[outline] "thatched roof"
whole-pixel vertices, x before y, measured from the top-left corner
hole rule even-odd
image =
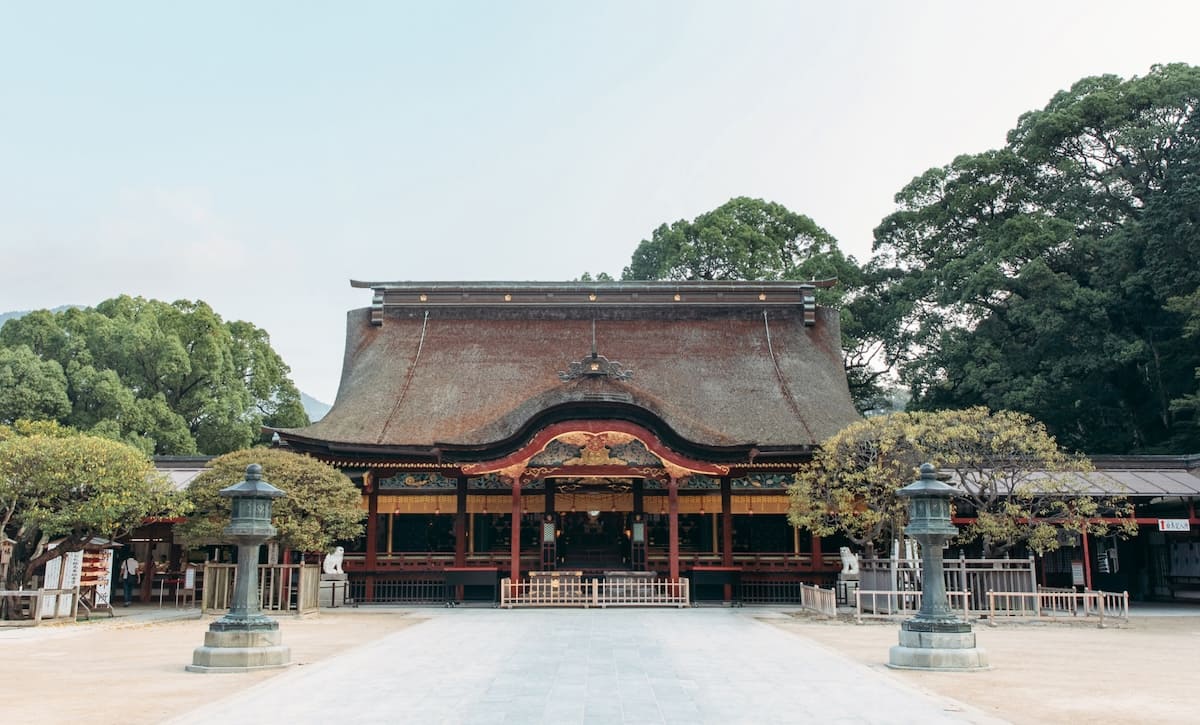
[[[814,306],[812,286],[793,283],[402,283],[353,283],[374,290],[375,305],[349,312],[342,378],[334,406],[322,420],[306,428],[279,431],[284,440],[300,448],[369,452],[415,453],[432,450],[451,459],[471,460],[518,443],[542,423],[575,418],[621,418],[645,424],[671,445],[709,451],[804,451],[857,419],[842,366],[837,312]],[[562,380],[575,362],[578,375]]]

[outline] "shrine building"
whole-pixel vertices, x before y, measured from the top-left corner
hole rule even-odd
[[[839,569],[836,545],[788,525],[786,486],[821,441],[858,419],[843,370],[837,311],[817,306],[814,292],[827,282],[352,282],[353,287],[372,290],[372,305],[349,312],[342,377],[334,406],[322,420],[305,428],[278,430],[282,444],[340,467],[362,488],[367,535],[346,547],[345,568],[358,601],[416,601],[439,597],[439,573],[451,568],[492,566],[515,581],[531,572],[570,568],[599,576],[612,571],[652,571],[672,579],[709,568],[738,569],[743,596],[770,601],[802,582],[830,584]]]

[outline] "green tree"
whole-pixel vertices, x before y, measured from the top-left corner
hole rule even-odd
[[[56,419],[65,416],[70,410],[71,405],[67,395],[66,378],[60,365],[55,360],[43,361],[28,347],[23,345],[11,348],[0,347],[0,423],[11,423],[19,419],[32,418]]]
[[[143,452],[114,440],[76,433],[48,422],[30,423],[22,421],[12,427],[0,425],[0,534],[14,540],[13,556],[1,578],[8,589],[29,585],[31,576],[49,559],[80,549],[94,537],[119,537],[141,524],[150,515],[174,515],[181,510],[166,479],[158,475]],[[50,541],[61,536],[62,542],[52,550],[46,547]]]
[[[897,413],[891,415],[872,417],[853,424],[823,442],[811,462],[802,468],[789,490],[789,523],[824,537],[841,532],[855,544],[866,549],[868,557],[873,557],[876,546],[898,536],[904,520],[904,505],[895,494],[899,488],[913,481],[913,473],[920,464],[920,454],[908,443],[907,414]]]
[[[1173,403],[1194,389],[1193,372],[1200,363],[1200,348],[1181,338],[1181,317],[1166,307],[1169,298],[1186,296],[1200,287],[1200,237],[1197,233],[1200,168],[1200,68],[1170,64],[1126,81],[1111,75],[1085,79],[1055,96],[1045,108],[1022,116],[1003,149],[965,156],[918,176],[897,195],[899,210],[885,219],[875,233],[876,266],[887,273],[881,286],[903,317],[887,347],[902,358],[901,379],[912,388],[914,407],[928,409],[985,405],[994,410],[1013,409],[1039,416],[1066,446],[1087,452],[1190,451],[1200,445],[1194,413]]]
[[[45,365],[56,364],[65,378],[69,410],[43,410],[39,414],[85,431],[125,441],[149,453],[185,455],[200,452],[217,454],[250,446],[261,437],[261,426],[299,427],[309,423],[287,366],[271,347],[268,334],[248,322],[225,322],[204,302],[179,301],[172,303],[123,296],[103,302],[94,308],[68,309],[55,313],[40,311],[6,323],[0,330],[0,350],[30,349]]]
[[[1185,317],[1184,334],[1184,339],[1193,342],[1200,340],[1200,289],[1190,295],[1172,298],[1168,304],[1168,309]],[[1186,394],[1172,401],[1172,409],[1177,411],[1190,413],[1193,421],[1200,420],[1200,385],[1198,385],[1194,392]],[[1196,367],[1194,374],[1196,381],[1200,383],[1200,367]]]
[[[882,384],[891,364],[877,327],[899,323],[899,318],[866,292],[874,280],[852,257],[843,254],[832,236],[807,216],[790,211],[781,204],[739,196],[691,221],[681,220],[656,228],[648,240],[641,240],[622,276],[626,280],[791,280],[804,281],[837,278],[840,283],[833,288],[817,290],[818,302],[841,310],[843,357],[852,394],[861,410],[878,407],[885,391]]]
[[[192,480],[185,495],[193,509],[187,520],[176,526],[176,534],[191,546],[224,543],[223,532],[230,519],[229,500],[218,495],[220,490],[243,480],[247,466],[255,462],[262,466],[264,479],[288,494],[274,502],[272,522],[278,531],[277,539],[284,548],[306,552],[326,552],[335,541],[355,538],[362,534],[365,512],[360,508],[361,495],[351,481],[336,468],[310,457],[276,449],[257,448],[233,452],[213,459],[206,470]]]
[[[777,203],[739,196],[691,221],[682,220],[656,228],[649,239],[639,244],[623,274],[623,279],[734,280],[805,280],[839,277],[853,271],[852,262],[841,253],[834,238],[807,216],[795,213]]]
[[[1136,535],[1129,501],[1118,495],[1094,496],[1083,475],[1092,469],[1088,460],[1063,453],[1042,425],[1024,414],[1006,411],[991,413],[981,406],[972,409],[890,414],[854,423],[825,442],[810,465],[800,472],[790,492],[789,522],[825,535],[840,530],[861,546],[899,537],[906,518],[904,503],[894,494],[914,480],[918,464],[927,460],[953,476],[958,514],[970,516],[972,522],[960,526],[959,542],[980,542],[986,557],[1001,555],[1022,544],[1039,553],[1059,548],[1058,529],[1096,534]],[[1099,519],[1125,519],[1112,525]]]

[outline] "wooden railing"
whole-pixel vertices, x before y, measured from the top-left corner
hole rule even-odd
[[[813,611],[828,617],[836,617],[836,598],[834,589],[823,589],[813,585],[802,584],[800,589],[801,593],[801,604],[802,608]]]
[[[840,554],[824,552],[815,565],[811,554],[781,553],[736,553],[732,555],[734,564],[748,571],[771,572],[812,571],[835,571],[840,568]],[[435,571],[454,565],[455,554],[446,552],[395,552],[376,554],[376,571]],[[467,566],[495,566],[501,569],[510,568],[511,556],[506,552],[477,552],[466,555]],[[682,569],[688,570],[695,566],[721,565],[724,559],[720,553],[681,552],[679,559]],[[664,549],[652,548],[647,551],[647,560],[652,570],[665,571],[669,564],[668,554]],[[362,571],[366,569],[366,554],[359,552],[345,554],[343,565],[347,571]],[[527,551],[520,556],[522,570],[533,570],[541,564],[538,553]]]
[[[259,565],[258,570],[258,590],[260,607],[265,611],[284,613],[307,614],[319,610],[320,569],[315,565]],[[236,564],[217,564],[205,563],[201,605],[203,613],[213,613],[226,611],[230,608],[236,579]]]
[[[524,579],[515,583],[509,578],[502,579],[500,585],[500,606],[504,608],[525,607],[573,607],[594,608],[617,607],[689,607],[689,583],[687,579],[671,579],[661,578],[618,581],[586,580],[568,577],[560,579]]]
[[[987,591],[1031,593],[1037,590],[1035,563],[1033,557],[1013,559],[969,559],[961,557],[944,559],[944,581],[946,591],[971,591],[974,598],[971,608],[981,610],[987,607],[986,595]],[[921,559],[863,559],[859,560],[860,573],[858,586],[867,591],[915,591],[923,589]]]
[[[46,619],[61,617],[76,617],[79,601],[79,587],[56,589],[0,590],[0,618],[7,620],[19,620],[35,627]]]
[[[986,614],[991,625],[995,626],[1000,618],[1052,619],[1065,618],[1097,618],[1100,627],[1104,627],[1106,618],[1127,620],[1129,616],[1129,592],[1120,593],[1097,591],[1078,592],[1061,589],[1042,589],[1035,593],[988,592]]]
[[[913,617],[920,609],[922,595],[921,591],[901,590],[866,590],[860,589],[855,591],[855,614],[856,622],[861,624],[864,619],[891,619]],[[971,617],[971,591],[948,591],[947,595],[951,606],[966,620]]]
[[[746,571],[768,572],[772,571],[821,570],[836,571],[840,566],[840,555],[836,553],[824,553],[814,567],[812,554],[783,553],[736,553],[732,555],[733,564],[741,567]],[[723,559],[722,554],[681,552],[679,559],[681,568],[688,570],[695,566],[722,565]],[[666,568],[670,559],[665,551],[651,548],[647,554],[647,560],[652,569],[662,570]]]
[[[982,598],[986,605],[979,607],[973,604],[980,599],[969,591],[947,591],[951,606],[965,621],[986,617],[993,627],[1002,618],[1025,619],[1096,618],[1102,628],[1107,620],[1118,619],[1127,620],[1129,616],[1129,597],[1127,592],[1118,593],[1097,591],[1079,592],[1068,590],[1043,590],[1036,592],[986,592]],[[921,592],[906,590],[860,590],[855,593],[855,614],[857,623],[869,618],[888,619],[910,617],[918,612],[921,602]]]
[[[375,572],[384,572],[417,571],[421,572],[436,571],[455,566],[455,557],[454,553],[396,552],[391,554],[381,553],[376,556]],[[511,565],[511,557],[508,553],[492,552],[466,554],[465,560],[468,566],[495,566],[501,569],[508,569]],[[348,553],[344,555],[343,566],[346,571],[366,571],[366,559],[364,553]],[[521,555],[520,562],[523,570],[532,570],[540,565],[540,556],[532,551]]]

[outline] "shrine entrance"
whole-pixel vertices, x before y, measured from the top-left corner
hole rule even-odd
[[[560,535],[558,540],[559,568],[571,570],[598,571],[629,569],[630,546],[625,513],[606,511],[592,510],[560,514]]]

